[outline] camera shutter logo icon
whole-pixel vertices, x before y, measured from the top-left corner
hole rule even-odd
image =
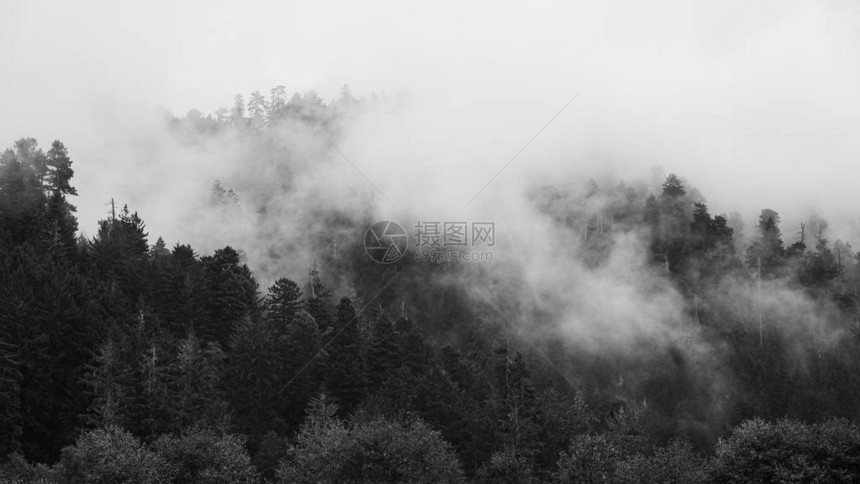
[[[390,264],[398,262],[405,256],[408,245],[408,234],[402,226],[393,221],[384,220],[376,222],[369,227],[365,234],[364,241],[365,251],[372,260],[384,264]]]

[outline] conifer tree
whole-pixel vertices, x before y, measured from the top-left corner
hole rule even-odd
[[[128,424],[127,411],[132,401],[134,392],[131,372],[123,358],[123,349],[114,339],[109,339],[100,346],[92,364],[88,367],[88,371],[85,380],[93,396],[87,421],[91,426],[124,426]]]
[[[325,377],[326,389],[329,393],[340,405],[343,412],[351,412],[360,402],[365,386],[365,374],[362,356],[361,342],[358,327],[358,317],[349,298],[343,297],[337,308],[337,317],[334,333],[330,336],[333,340],[327,351]]]
[[[279,278],[269,289],[269,293],[266,302],[267,317],[272,320],[284,326],[288,325],[295,316],[298,311],[303,309],[302,292],[296,283],[286,278]]]

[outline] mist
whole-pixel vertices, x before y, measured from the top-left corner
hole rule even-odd
[[[573,340],[630,345],[643,334],[661,339],[686,316],[678,293],[646,264],[640,234],[621,234],[606,264],[596,269],[583,266],[574,249],[580,242],[533,209],[526,196],[530,189],[560,180],[638,183],[656,193],[665,173],[678,173],[703,194],[713,214],[739,212],[750,228],[763,207],[782,213],[782,229],[789,243],[801,220],[826,216],[829,239],[856,240],[860,223],[853,209],[860,201],[856,190],[860,97],[854,88],[860,80],[857,22],[860,10],[851,3],[768,2],[759,4],[662,2],[645,7],[622,2],[560,5],[542,1],[526,11],[517,3],[419,6],[344,3],[216,5],[200,10],[193,1],[126,8],[94,1],[83,8],[60,3],[27,2],[4,6],[11,27],[3,31],[0,54],[7,74],[0,81],[1,105],[12,114],[0,120],[0,132],[9,143],[21,136],[65,140],[75,160],[81,233],[91,236],[112,199],[142,214],[152,239],[164,235],[169,245],[186,242],[206,253],[228,244],[240,248],[264,285],[281,276],[300,278],[314,257],[303,249],[328,230],[319,214],[332,210],[357,218],[369,197],[375,201],[374,218],[403,221],[464,219],[496,221],[501,242],[496,261],[517,267],[540,302],[558,308],[556,326]],[[356,97],[383,97],[341,118],[335,145],[301,123],[278,127],[276,142],[283,152],[249,152],[245,143],[231,134],[189,143],[171,134],[164,112],[180,115],[193,108],[206,114],[230,105],[233,95],[285,84],[288,92],[317,91],[327,103],[337,99],[345,83]],[[238,204],[213,211],[209,197],[216,179],[239,194]],[[263,204],[279,223],[261,230],[256,220]],[[332,240],[354,237],[335,233]]]
[[[174,226],[132,189],[116,166],[142,155],[131,150],[118,161],[110,148],[140,139],[158,139],[158,121],[151,115],[160,107],[182,115],[192,107],[207,113],[230,104],[233,95],[285,84],[289,92],[316,90],[326,99],[334,99],[346,83],[358,97],[374,92],[405,101],[385,119],[366,119],[349,128],[341,148],[364,173],[402,206],[440,198],[432,190],[444,189],[453,210],[467,201],[577,92],[579,97],[505,171],[498,181],[600,172],[646,177],[655,166],[684,175],[710,197],[715,213],[738,211],[750,220],[767,204],[793,223],[814,213],[826,213],[839,238],[853,236],[858,221],[845,210],[859,201],[852,182],[858,177],[858,104],[858,7],[850,3],[764,2],[753,7],[739,1],[689,5],[684,2],[661,2],[645,7],[619,2],[559,5],[541,1],[527,11],[514,3],[418,6],[325,2],[311,5],[217,4],[201,11],[193,1],[124,8],[105,2],[89,2],[84,8],[57,2],[7,3],[3,16],[11,25],[0,34],[0,57],[7,73],[0,82],[4,111],[16,114],[0,121],[6,144],[26,134],[41,140],[60,138],[73,147],[82,197],[77,200],[85,232],[91,233],[109,198],[122,198],[141,212],[156,234]],[[156,185],[165,178],[160,165],[194,163],[160,150],[140,183]],[[436,186],[420,188],[426,195],[416,202],[416,173],[431,173]]]
[[[114,397],[82,392],[114,343],[128,368],[161,358],[166,373],[198,334],[222,394],[208,403],[212,429],[235,416],[230,432],[249,436],[247,450],[255,459],[273,449],[282,454],[259,468],[273,476],[277,462],[289,462],[318,397],[330,389],[343,405],[340,418],[414,411],[452,443],[469,479],[501,452],[516,448],[548,480],[578,437],[605,436],[627,457],[646,455],[677,437],[707,455],[716,441],[751,418],[848,418],[856,422],[860,276],[860,163],[860,4],[844,1],[684,2],[435,2],[425,5],[388,2],[156,1],[133,5],[94,0],[79,4],[40,0],[0,5],[0,149],[32,136],[46,152],[54,139],[63,141],[74,163],[74,217],[59,187],[51,200],[40,185],[29,195],[44,202],[37,231],[19,220],[11,182],[0,187],[0,244],[0,293],[14,303],[1,306],[0,353],[19,349],[34,369],[44,364],[27,339],[73,331],[75,366],[64,365],[65,348],[50,362],[68,370],[17,375],[28,401],[46,401],[39,392],[70,399],[68,418],[44,435],[38,428],[53,409],[23,404],[16,438],[28,459],[53,464],[85,424],[78,417]],[[420,246],[410,245],[403,260],[385,266],[366,258],[366,229],[380,219],[399,222],[415,244],[422,222],[494,223],[494,244],[453,250],[489,252],[489,261],[419,262]],[[157,430],[129,410],[125,423],[146,443],[185,427],[168,412],[154,412]],[[126,206],[146,223],[149,251],[126,255],[127,219],[98,224]],[[282,87],[279,107],[254,118],[247,101],[257,91],[270,101]],[[277,285],[293,289],[292,313],[275,318]],[[0,158],[0,181],[16,180],[15,152]],[[379,356],[380,343],[399,359],[390,366],[368,362]],[[61,240],[61,224],[75,217],[79,235]],[[17,356],[0,360],[0,375],[17,372]],[[777,212],[776,229],[767,227],[765,208]],[[367,364],[367,381],[349,373]],[[115,236],[116,254],[99,244]],[[63,291],[77,296],[52,306]],[[336,360],[355,349],[355,360]],[[240,94],[243,113],[232,111]]]

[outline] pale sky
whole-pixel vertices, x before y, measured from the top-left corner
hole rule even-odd
[[[31,135],[45,148],[56,137],[65,142],[75,162],[80,225],[91,233],[107,199],[122,196],[130,174],[117,168],[117,157],[133,156],[135,130],[159,106],[179,114],[195,107],[206,113],[230,104],[234,95],[284,84],[289,92],[315,90],[329,100],[347,83],[357,96],[379,93],[427,101],[436,114],[413,120],[430,134],[449,118],[451,125],[435,133],[461,134],[452,145],[487,154],[487,179],[522,147],[577,91],[580,95],[511,168],[509,177],[524,176],[528,167],[550,174],[563,163],[610,166],[622,173],[647,173],[655,164],[686,177],[705,194],[716,213],[740,210],[748,219],[767,206],[790,218],[817,212],[836,222],[856,221],[860,211],[860,2],[721,1],[595,2],[389,2],[63,1],[3,0],[0,4],[0,113],[0,148]],[[157,213],[142,214],[151,226],[158,227]]]

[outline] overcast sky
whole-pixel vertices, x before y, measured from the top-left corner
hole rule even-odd
[[[432,132],[428,124],[450,122],[457,128],[437,131],[470,143],[470,153],[489,153],[483,163],[488,177],[503,165],[578,91],[581,95],[539,136],[505,176],[523,176],[530,165],[551,171],[566,163],[614,167],[618,172],[646,173],[656,165],[685,176],[704,193],[716,213],[738,210],[748,217],[767,206],[794,218],[818,212],[838,223],[856,222],[860,209],[860,3],[849,1],[822,2],[674,1],[648,2],[309,2],[144,1],[5,1],[0,4],[0,66],[0,145],[8,146],[22,136],[35,136],[44,147],[57,137],[65,142],[74,158],[82,227],[91,232],[109,197],[120,197],[128,172],[118,172],[105,147],[122,146],[131,127],[161,106],[181,115],[192,107],[208,113],[230,104],[233,96],[284,84],[289,92],[315,90],[329,100],[347,83],[358,97],[374,92],[426,101],[436,113],[413,121]],[[157,226],[156,214],[143,214],[146,221]]]

